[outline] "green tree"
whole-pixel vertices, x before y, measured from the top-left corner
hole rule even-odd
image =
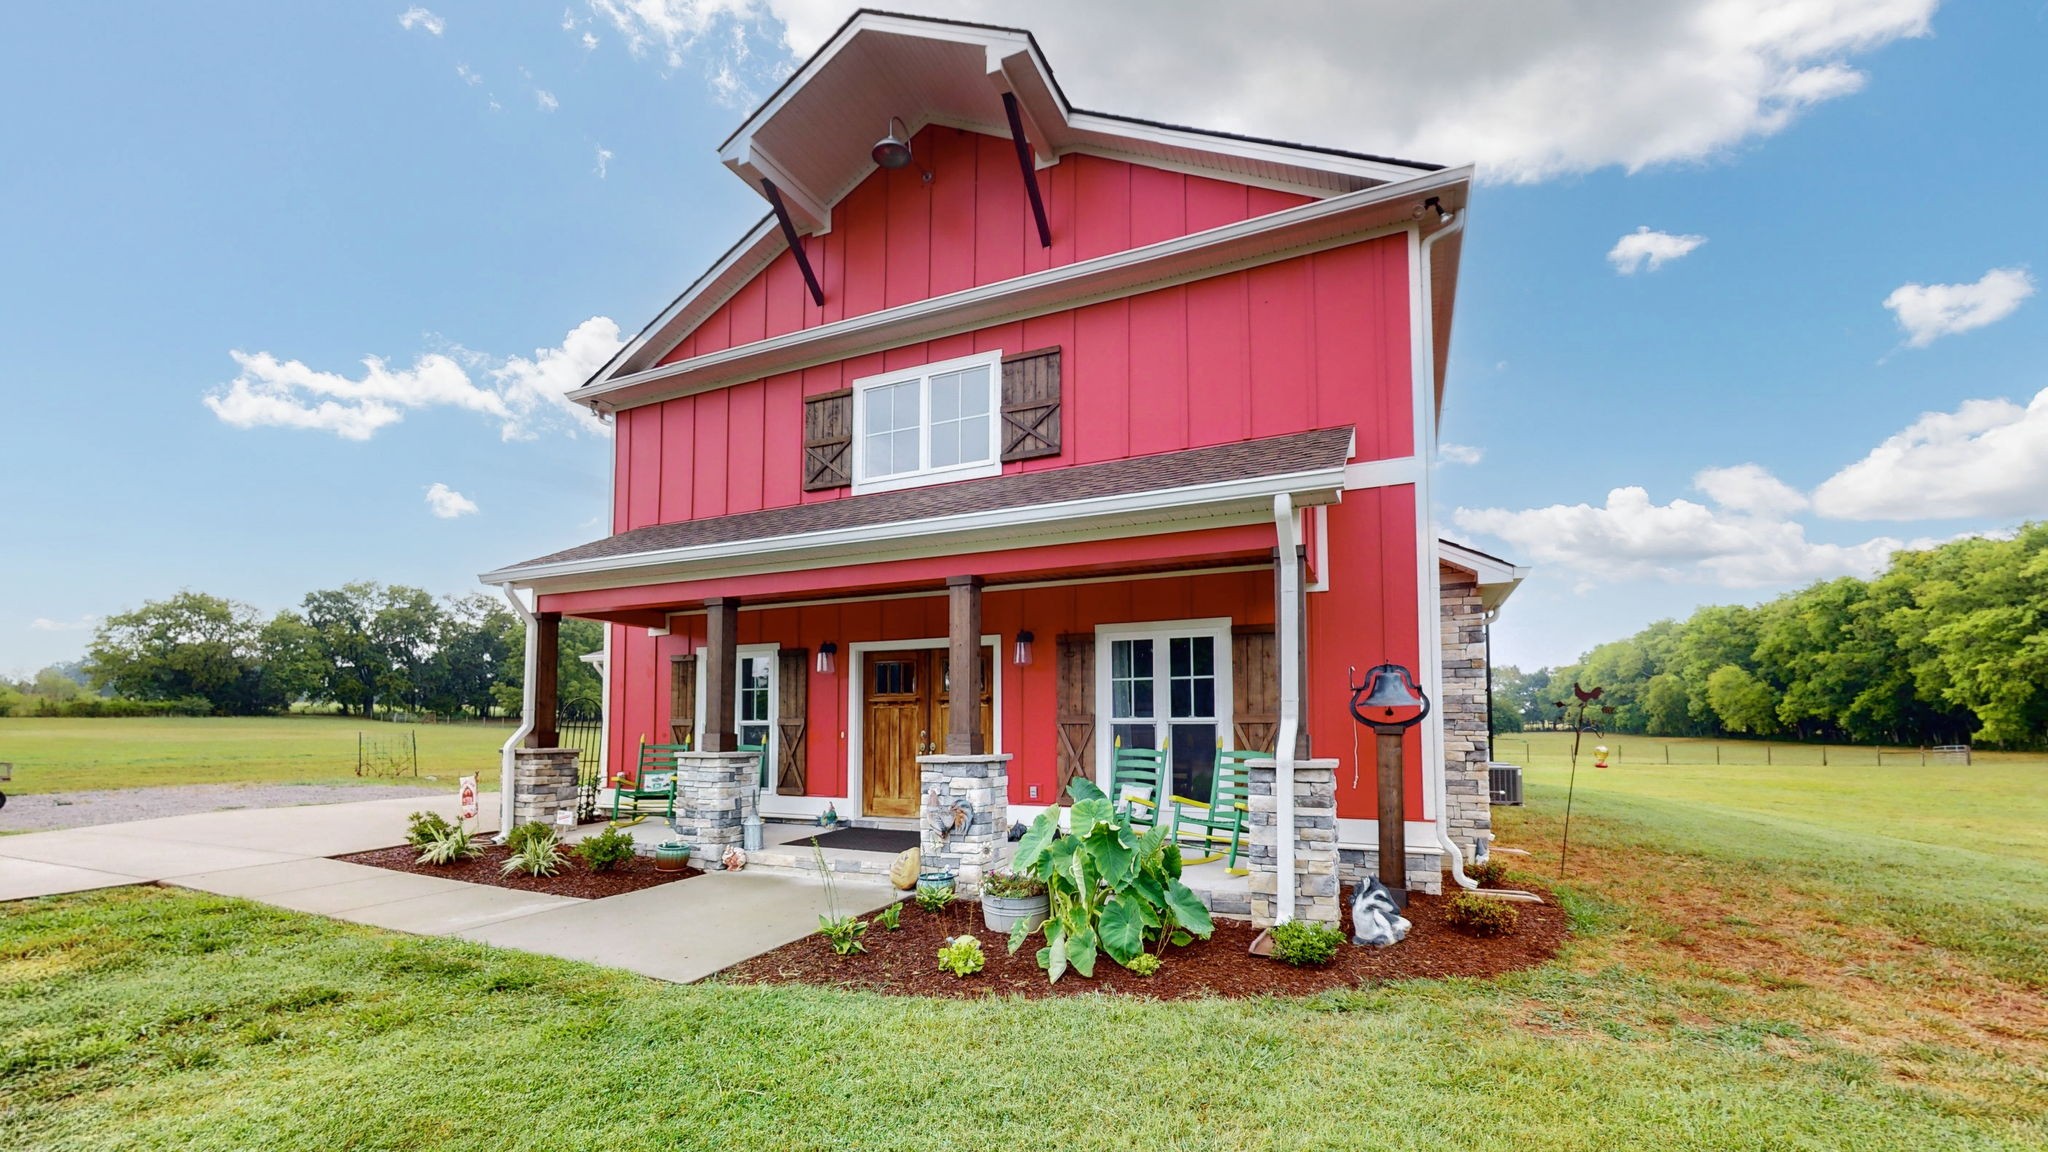
[[[138,610],[109,617],[100,623],[89,646],[86,667],[94,685],[140,700],[169,700],[195,696],[207,700],[216,713],[245,714],[264,710],[271,705],[260,693],[258,638],[262,624],[251,606],[200,593],[182,591],[166,600],[145,602]]]
[[[485,718],[497,703],[493,687],[509,682],[516,685],[522,675],[523,639],[519,622],[499,598],[481,593],[447,598],[443,642],[437,654],[433,680],[435,687],[431,705],[438,712],[451,713],[467,709]]]
[[[1675,673],[1665,672],[1653,677],[1644,688],[1641,706],[1646,732],[1653,735],[1695,735],[1698,727],[1690,714],[1688,693],[1682,680]]]
[[[1776,728],[1776,699],[1769,686],[1754,674],[1734,664],[1725,664],[1708,676],[1707,693],[1711,705],[1723,728],[1733,732],[1767,735]]]
[[[372,629],[382,589],[373,582],[353,582],[336,589],[311,591],[301,604],[304,621],[316,636],[320,680],[315,697],[340,705],[344,713],[353,710],[366,715],[376,706],[379,686],[386,672],[384,652]]]

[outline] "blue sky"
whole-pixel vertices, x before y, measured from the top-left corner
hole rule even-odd
[[[0,448],[15,480],[0,576],[0,672],[78,656],[96,618],[190,586],[276,610],[313,588],[365,577],[466,593],[478,571],[597,535],[604,519],[609,442],[553,399],[621,330],[634,331],[760,215],[760,204],[711,154],[749,106],[851,9],[821,0],[579,0],[572,4],[301,5],[41,6],[14,13],[0,49],[0,196]],[[1447,533],[1538,566],[1494,634],[1502,661],[1546,663],[1705,602],[1758,599],[1818,576],[1869,571],[1893,544],[2001,529],[2048,512],[2047,384],[2048,302],[2031,297],[2048,249],[2048,170],[2038,116],[2048,104],[2048,5],[1935,5],[1935,0],[1674,0],[1616,5],[1314,5],[1254,25],[1166,18],[1156,3],[1100,15],[1077,0],[1021,11],[982,4],[909,6],[1033,26],[1072,98],[1087,106],[1482,166],[1461,283],[1443,436],[1479,458],[1442,464],[1437,494]],[[1624,275],[1608,254],[1642,226],[1676,256]]]

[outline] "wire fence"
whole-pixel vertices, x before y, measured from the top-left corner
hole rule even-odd
[[[558,747],[577,749],[579,779],[577,817],[579,823],[590,822],[596,815],[598,794],[603,782],[604,766],[602,762],[603,741],[601,708],[594,701],[566,700],[559,705],[557,715]]]
[[[1600,746],[1606,747],[1608,764],[1699,766],[1703,765],[1836,766],[1968,765],[1973,762],[1970,745],[1950,745],[1910,748],[1845,745],[1777,743],[1757,741],[1635,740],[1619,739],[1589,740],[1581,743],[1581,762],[1591,762]],[[1523,737],[1495,737],[1491,745],[1494,760],[1510,761],[1569,755],[1569,739],[1539,745]]]

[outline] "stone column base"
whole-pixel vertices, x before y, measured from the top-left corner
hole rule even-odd
[[[1340,920],[1336,826],[1335,773],[1339,763],[1333,759],[1295,760],[1293,774],[1294,816],[1292,829],[1280,829],[1275,788],[1277,767],[1274,760],[1256,760],[1249,763],[1248,856],[1252,922],[1261,928],[1276,924],[1281,886],[1278,853],[1280,835],[1291,835],[1294,841],[1294,886],[1293,919],[1337,924]]]
[[[1447,866],[1439,854],[1415,852],[1411,842],[1405,869],[1408,890],[1440,895],[1443,888],[1443,869]],[[1363,883],[1366,879],[1379,877],[1377,847],[1347,848],[1341,850],[1341,875],[1343,882],[1355,885]]]
[[[515,826],[535,821],[552,825],[561,810],[575,811],[578,795],[578,750],[571,748],[517,748],[513,754],[513,819]]]
[[[952,871],[957,895],[967,898],[979,897],[982,875],[996,865],[1009,828],[1007,766],[1011,757],[1006,754],[932,755],[918,757],[921,779],[919,812],[921,869],[928,871]]]
[[[675,824],[683,843],[690,844],[701,867],[712,867],[726,848],[742,844],[744,819],[758,811],[759,753],[749,752],[682,752],[677,754],[679,772]]]

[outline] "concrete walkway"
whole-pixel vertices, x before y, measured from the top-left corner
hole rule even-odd
[[[524,892],[343,862],[327,858],[401,843],[407,813],[426,807],[454,816],[454,799],[424,801],[412,798],[190,815],[0,838],[0,902],[130,884],[158,882],[420,935],[445,935],[615,967],[673,981],[693,981],[815,931],[825,901],[822,883],[806,878],[755,872],[717,873],[595,901]],[[836,886],[842,911],[857,914],[883,907],[899,895],[884,884],[841,879]],[[485,821],[494,828],[495,805],[485,805]]]

